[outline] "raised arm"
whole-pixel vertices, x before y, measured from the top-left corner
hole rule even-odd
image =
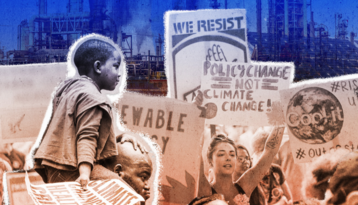
[[[265,174],[269,169],[271,164],[274,157],[277,153],[279,149],[282,139],[284,130],[284,126],[277,126],[279,127],[274,127],[266,141],[265,146],[263,153],[258,161],[256,165],[255,165],[241,176],[237,182],[245,192],[249,198],[252,192],[262,179],[265,175]]]

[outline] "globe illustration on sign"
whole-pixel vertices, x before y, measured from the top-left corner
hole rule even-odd
[[[290,100],[287,109],[286,122],[290,130],[296,138],[306,143],[313,144],[322,144],[333,140],[340,132],[343,125],[344,117],[342,106],[336,97],[330,92],[322,88],[316,87],[312,87],[303,89],[296,93]]]

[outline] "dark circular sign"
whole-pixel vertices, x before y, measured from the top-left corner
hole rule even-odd
[[[207,119],[211,119],[215,117],[217,113],[217,108],[216,104],[212,103],[207,103],[206,105],[205,103],[206,111],[206,117]]]
[[[328,142],[334,139],[340,132],[343,125],[344,117],[343,109],[337,98],[330,92],[324,89],[317,87],[312,87],[310,88],[306,88],[296,93],[290,100],[287,108],[286,121],[289,128],[295,137],[304,142],[312,144],[320,144]]]

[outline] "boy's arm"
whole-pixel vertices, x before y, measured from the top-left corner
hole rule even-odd
[[[76,180],[76,182],[80,183],[80,184],[84,191],[86,191],[88,189],[87,186],[88,182],[89,184],[91,172],[92,166],[91,164],[86,162],[82,162],[79,166],[79,171],[80,175]]]
[[[89,180],[95,157],[96,156],[97,140],[99,136],[99,132],[98,131],[102,117],[102,110],[98,107],[94,107],[87,110],[78,116],[76,120],[76,125],[77,147],[77,158],[80,176],[76,181],[80,183],[83,189],[86,190]]]

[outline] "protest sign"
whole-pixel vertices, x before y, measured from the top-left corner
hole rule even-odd
[[[140,201],[144,201],[143,197],[135,192],[130,186],[123,182],[119,180],[108,180],[90,181],[88,185],[88,191],[83,191],[79,183],[75,182],[54,183],[39,185],[32,185],[29,180],[27,175],[25,179],[27,189],[29,194],[35,203],[36,205],[47,204],[79,204],[77,205],[92,204],[123,205],[125,204],[132,205]]]
[[[195,96],[195,91],[199,89],[200,85],[201,66],[203,60],[213,61],[234,62],[250,62],[250,57],[248,47],[246,32],[246,10],[242,9],[228,9],[224,10],[210,10],[188,11],[175,11],[167,12],[165,16],[166,69],[166,73],[168,80],[168,96],[177,99],[191,101]]]
[[[356,124],[358,97],[358,74],[349,76],[320,80],[306,81],[302,83],[298,83],[289,89],[280,91],[281,100],[290,139],[291,151],[296,162],[309,162],[324,154],[337,149],[345,149],[353,151],[358,149],[358,142],[355,128]]]
[[[13,205],[20,204],[35,205],[27,191],[25,180],[25,176],[26,176],[24,172],[7,172],[6,175],[6,180],[8,197],[10,204],[15,204]],[[44,184],[44,183],[41,177],[35,172],[33,171],[28,173],[29,178],[33,184]]]
[[[203,61],[201,66],[202,70],[201,89],[204,99],[203,105],[206,107],[206,123],[213,124],[252,126],[250,125],[261,126],[282,124],[284,120],[282,114],[280,116],[280,96],[278,91],[284,89],[288,89],[293,79],[294,67],[293,63],[271,63],[267,62],[263,63],[256,62],[248,63],[229,63],[223,62]]]
[[[0,138],[1,141],[7,143],[25,141],[35,141],[39,133],[45,113],[51,100],[51,95],[58,83],[65,79],[67,68],[65,63],[57,63],[53,64],[43,64],[7,66],[1,66],[0,69],[1,73],[0,78],[0,125],[1,129]]]
[[[201,148],[200,150],[201,137],[204,127],[204,118],[200,117],[201,111],[194,105],[189,103],[163,97],[152,97],[131,93],[125,93],[119,101],[118,110],[120,114],[123,125],[132,130],[150,134],[151,139],[157,143],[161,150],[162,155],[161,164],[163,168],[160,174],[161,191],[159,201],[160,204],[188,204],[196,195],[197,191],[197,183],[200,165],[200,158]]]

